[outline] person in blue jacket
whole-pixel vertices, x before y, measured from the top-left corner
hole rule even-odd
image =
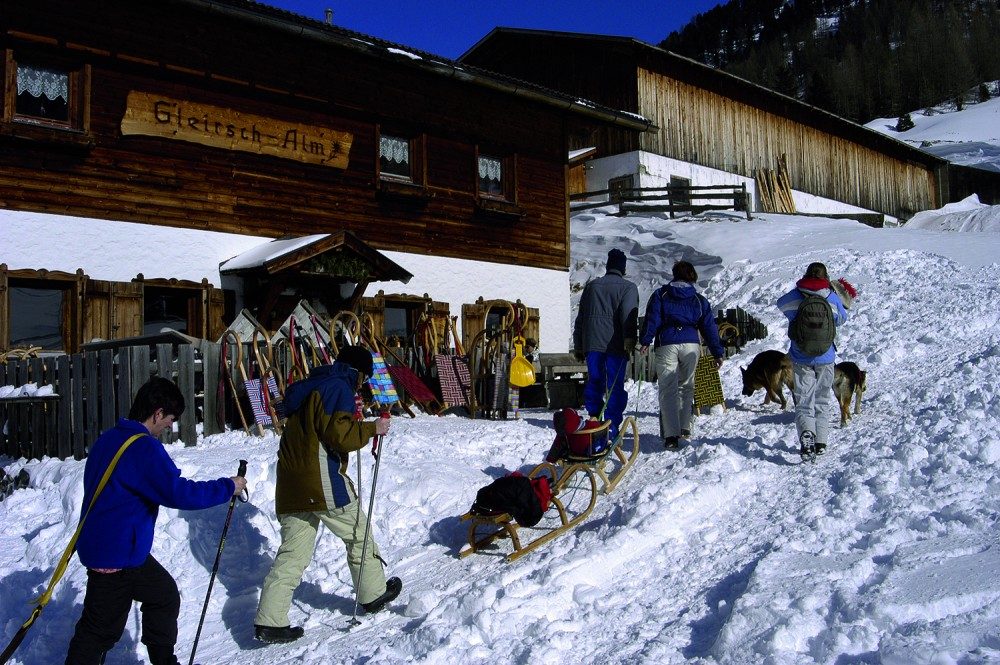
[[[627,394],[624,388],[627,365],[635,349],[637,340],[639,299],[637,286],[625,278],[627,256],[616,247],[608,252],[605,275],[589,282],[581,295],[573,332],[574,344],[574,355],[578,361],[586,362],[588,370],[583,397],[588,414],[592,417],[602,416],[611,421],[609,433],[612,440],[616,439],[627,403]]]
[[[803,352],[795,341],[790,339],[789,355],[793,365],[796,431],[800,442],[800,452],[804,455],[811,453],[821,454],[826,451],[834,401],[833,387],[836,346],[832,341],[825,352],[816,356],[809,356]],[[826,266],[822,263],[814,262],[808,266],[804,276],[796,283],[796,287],[778,299],[777,306],[788,319],[790,326],[796,318],[800,305],[808,293],[824,297],[831,309],[834,325],[839,326],[847,320],[848,314],[839,296],[831,286]]]
[[[185,411],[184,397],[174,382],[155,376],[139,388],[127,418],[121,418],[116,426],[102,433],[89,450],[84,473],[83,513],[87,514],[77,542],[77,553],[88,574],[83,610],[69,646],[65,665],[96,665],[104,661],[104,655],[121,638],[133,601],[141,603],[143,642],[153,665],[177,665],[174,647],[177,639],[180,596],[175,580],[150,553],[159,506],[187,510],[202,509],[225,503],[245,488],[247,480],[238,476],[207,481],[194,481],[183,478],[157,437]],[[87,509],[104,474],[119,449],[134,435],[140,435],[126,448],[88,514]]]
[[[690,437],[694,389],[694,376],[701,350],[702,337],[715,359],[716,367],[721,367],[725,355],[711,306],[706,298],[696,292],[697,272],[689,261],[677,261],[672,268],[672,281],[655,291],[647,303],[643,331],[640,339],[642,353],[647,353],[650,345],[654,343],[660,413],[660,427],[666,449],[678,449],[681,439]]]

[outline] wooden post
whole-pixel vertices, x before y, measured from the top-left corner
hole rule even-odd
[[[98,353],[90,351],[83,354],[85,379],[84,400],[85,411],[84,415],[86,436],[88,446],[96,440],[100,433],[99,408],[99,380]]]
[[[171,344],[167,343],[156,344],[156,375],[169,380],[173,380],[173,349]],[[170,443],[176,439],[172,429],[167,429],[161,435],[160,440],[165,444]]]
[[[114,353],[112,349],[104,349],[98,352],[100,385],[100,428],[102,432],[114,426],[117,422],[116,413],[114,371]]]
[[[60,396],[57,406],[58,433],[57,452],[59,459],[64,460],[73,454],[72,443],[72,391],[71,356],[65,354],[57,357],[55,390]]]
[[[131,361],[132,357],[129,352],[129,348],[121,348],[118,353],[117,378],[116,386],[117,412],[118,417],[127,417],[131,407],[132,397],[132,366]]]
[[[218,418],[219,410],[224,408],[224,399],[219,399],[218,387],[220,379],[219,365],[220,351],[220,345],[215,343],[207,342],[202,344],[202,369],[204,390],[203,405],[203,434],[208,435],[224,432],[224,428],[219,425],[220,421],[224,422],[224,418]]]
[[[80,461],[86,457],[86,451],[89,444],[86,437],[86,433],[84,413],[84,361],[83,354],[79,353],[71,355],[71,393],[70,397],[71,403],[71,434],[73,457]]]
[[[197,405],[195,399],[195,384],[194,347],[188,344],[178,346],[177,373],[177,384],[184,398],[186,407],[180,418],[178,430],[180,439],[184,442],[185,446],[194,446],[197,442],[196,423]]]

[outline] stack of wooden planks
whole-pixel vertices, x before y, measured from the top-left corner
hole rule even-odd
[[[778,161],[778,166],[777,170],[767,169],[756,169],[755,179],[762,212],[794,213],[796,211],[787,170],[786,157],[783,153]]]

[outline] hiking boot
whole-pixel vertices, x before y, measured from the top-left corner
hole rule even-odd
[[[816,452],[815,443],[815,435],[813,432],[806,430],[800,436],[800,455],[805,456],[811,455]]]
[[[304,633],[304,629],[299,626],[274,627],[258,625],[255,624],[255,638],[260,641],[268,644],[277,643],[286,643],[294,641],[302,637]]]
[[[679,448],[679,437],[675,436],[669,436],[664,438],[664,445],[665,449],[670,450],[675,450]]]
[[[385,605],[395,599],[399,594],[402,588],[402,583],[399,577],[393,577],[386,581],[386,590],[381,596],[367,603],[363,603],[362,606],[367,613],[375,613],[383,609]]]
[[[821,455],[825,453],[827,446],[827,444],[819,442],[816,442],[814,446],[815,454],[817,455]]]
[[[684,429],[683,428],[680,432],[680,438],[686,439],[690,439],[691,434],[690,430]]]

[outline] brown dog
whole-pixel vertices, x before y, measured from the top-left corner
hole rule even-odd
[[[835,364],[833,390],[840,406],[841,420],[841,427],[845,427],[851,416],[850,406],[852,395],[855,399],[854,414],[861,414],[861,403],[862,395],[866,390],[866,371],[862,370],[854,362],[842,362]]]
[[[746,369],[740,367],[743,380],[743,396],[749,396],[761,388],[765,388],[765,396],[764,405],[773,402],[780,403],[782,410],[786,409],[787,403],[783,393],[783,386],[787,386],[790,390],[794,390],[794,380],[791,360],[786,353],[775,350],[768,350],[757,354]]]

